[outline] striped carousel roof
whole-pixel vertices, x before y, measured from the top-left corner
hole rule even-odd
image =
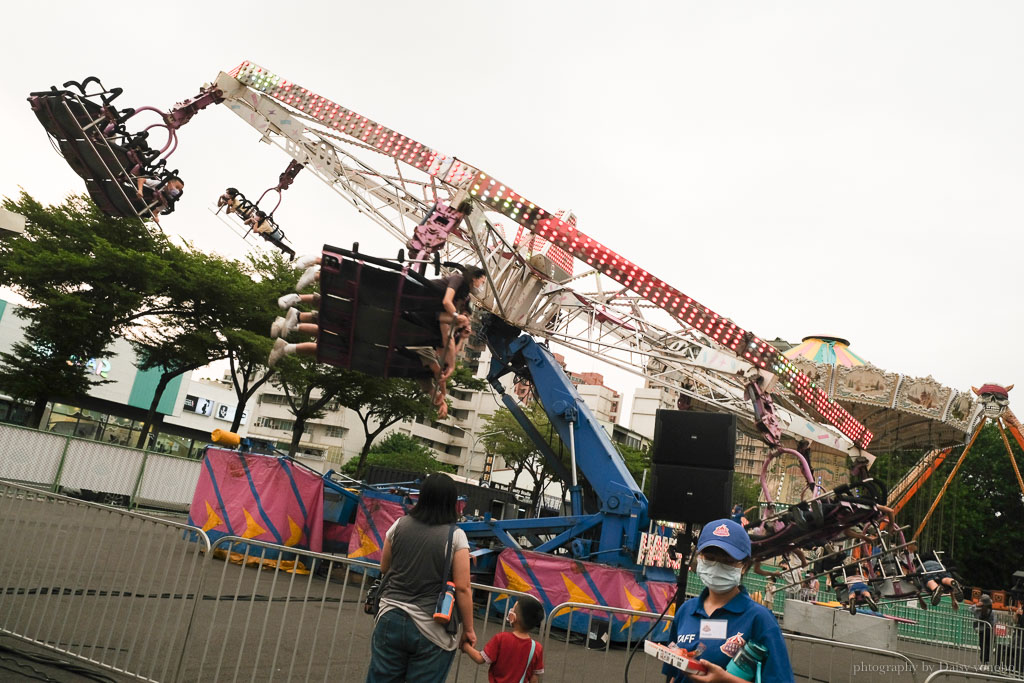
[[[811,335],[803,338],[800,344],[784,352],[784,356],[790,360],[805,359],[817,364],[851,367],[866,365],[866,361],[850,350],[848,341],[842,338],[820,335]]]

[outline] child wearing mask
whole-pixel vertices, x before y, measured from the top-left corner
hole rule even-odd
[[[718,519],[703,526],[698,542],[697,573],[705,587],[700,595],[687,601],[680,606],[672,623],[670,634],[670,645],[695,652],[708,671],[701,673],[684,674],[678,669],[667,664],[662,667],[668,683],[685,681],[718,682],[736,682],[745,680],[725,671],[728,664],[749,641],[767,650],[761,674],[762,680],[777,683],[793,683],[794,677],[780,627],[769,610],[753,601],[741,583],[743,574],[750,566],[751,543],[747,532],[737,523],[729,519]]]

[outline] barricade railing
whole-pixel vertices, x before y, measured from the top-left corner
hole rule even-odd
[[[959,670],[953,669],[943,669],[932,673],[925,679],[923,683],[958,683],[962,682],[972,683],[980,681],[984,682],[997,683],[1005,681],[1014,681],[1020,679],[1010,678],[987,672]]]
[[[1020,680],[1024,678],[1024,628],[997,624],[994,631],[991,662],[994,670],[1006,676]]]
[[[368,669],[374,620],[363,612],[363,601],[379,566],[374,563],[228,536],[216,540],[210,555],[226,561],[207,563],[203,600],[196,612],[179,681],[238,681],[268,679],[342,682],[364,680]],[[476,617],[474,625],[479,650],[493,634],[506,628],[506,618],[515,598],[526,594],[502,588],[472,584]],[[486,667],[479,667],[459,651],[450,670],[448,681],[464,683],[487,680]]]
[[[986,621],[979,621],[969,614],[952,619],[948,618],[938,621],[923,621],[916,625],[897,625],[917,629],[913,636],[900,632],[900,645],[901,651],[923,659],[958,667],[975,667],[993,660],[994,647],[992,626]]]
[[[151,681],[172,681],[179,666],[187,631],[202,588],[203,552],[211,547],[205,534],[198,528],[79,500],[18,484],[0,482],[0,609],[0,633],[40,646],[109,670]]]
[[[914,681],[917,669],[914,663],[906,656],[897,652],[813,637],[783,633],[796,680],[837,682],[866,680],[875,681]]]
[[[658,613],[575,602],[563,602],[553,608],[544,624],[542,640],[547,674],[550,680],[560,681],[579,680],[616,680],[624,672],[631,646],[638,643],[658,617]],[[660,681],[662,663],[644,652],[641,643],[630,665],[630,681]],[[667,632],[673,618],[667,615],[652,633],[657,636]],[[565,626],[555,625],[555,618],[566,616]],[[570,649],[570,644],[583,646]]]
[[[201,471],[201,464],[199,460],[110,444],[7,424],[0,424],[0,479],[46,488],[53,492],[66,492],[73,496],[84,490],[126,501],[128,506],[156,507],[182,510],[188,507]]]

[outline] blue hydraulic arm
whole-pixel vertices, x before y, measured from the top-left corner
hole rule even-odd
[[[549,351],[532,338],[505,324],[499,322],[491,325],[487,335],[492,358],[488,380],[558,474],[573,484],[570,488],[574,517],[581,515],[581,490],[576,481],[575,472],[576,466],[591,484],[599,502],[599,514],[602,518],[598,548],[590,554],[598,561],[621,566],[633,566],[641,532],[648,528],[647,500],[603,428],[580,397],[571,381]],[[575,461],[568,471],[512,398],[505,394],[499,378],[512,372],[529,377],[546,414]]]

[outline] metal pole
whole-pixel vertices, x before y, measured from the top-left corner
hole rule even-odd
[[[1007,438],[1003,424],[1001,420],[997,420],[996,423],[999,429],[1007,454],[1011,461],[1020,489],[1024,494],[1024,483],[1009,442]]]
[[[571,482],[573,487],[577,487],[576,457],[575,448],[574,427],[574,423],[570,421],[568,424],[569,428],[570,444],[569,442],[571,465]]]
[[[980,424],[969,442],[962,453],[956,464],[948,476],[935,500],[934,500],[922,521],[913,535],[912,540],[917,540],[942,498],[952,480],[958,472],[963,463],[966,456],[984,427],[986,420],[983,420]]]

